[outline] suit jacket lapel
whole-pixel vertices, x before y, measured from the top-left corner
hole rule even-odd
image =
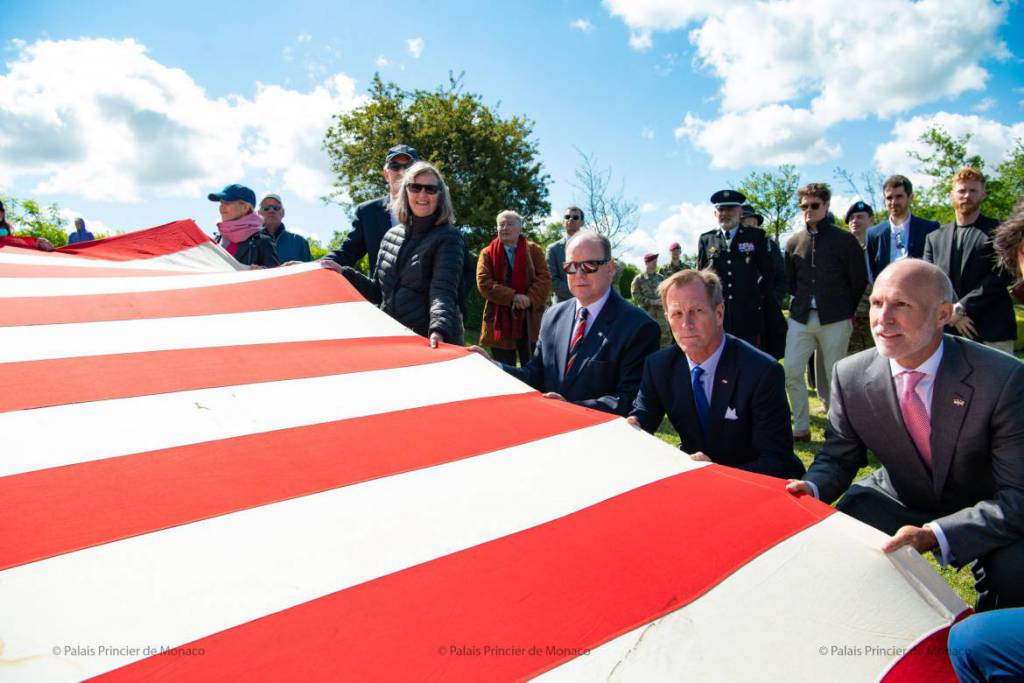
[[[558,377],[564,384],[565,376],[565,368],[567,360],[568,348],[572,336],[575,308],[575,300],[571,298],[559,313],[555,323],[554,337],[555,341],[555,357],[558,369]]]
[[[576,359],[570,371],[563,379],[563,384],[570,384],[579,376],[584,364],[595,352],[599,348],[616,316],[618,308],[618,302],[616,292],[612,290],[607,300],[580,344]]]
[[[690,373],[689,364],[684,353],[676,347],[676,360],[671,378],[672,386],[681,388],[674,393],[677,404],[673,407],[675,413],[683,416],[686,426],[686,433],[692,436],[698,450],[704,450],[706,442],[697,413],[692,388],[692,377]],[[680,434],[681,440],[685,440],[682,434]]]
[[[887,219],[886,224],[888,229],[881,232],[878,249],[880,251],[876,255],[876,259],[881,266],[880,270],[889,264],[891,251],[892,224]]]
[[[931,433],[932,465],[935,495],[938,496],[941,492],[950,469],[958,438],[970,405],[973,389],[965,380],[973,370],[964,357],[960,344],[954,341],[948,335],[943,338],[943,356],[934,382],[931,406]]]
[[[942,231],[940,243],[941,251],[935,263],[946,273],[951,273],[951,264],[953,249],[953,241],[955,230],[955,224],[951,224],[947,229]]]
[[[720,430],[723,426],[724,416],[731,403],[737,383],[737,378],[739,370],[737,359],[737,342],[732,338],[726,336],[725,346],[718,363],[713,381],[710,405],[709,431],[708,440],[714,442],[721,438]]]

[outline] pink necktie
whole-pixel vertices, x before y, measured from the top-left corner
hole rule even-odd
[[[927,466],[932,468],[932,458],[930,442],[930,422],[925,405],[915,389],[918,383],[925,377],[924,373],[913,371],[905,371],[900,373],[903,377],[903,389],[899,403],[905,426],[920,455]]]

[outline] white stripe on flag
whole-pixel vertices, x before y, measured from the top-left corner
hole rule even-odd
[[[361,301],[337,304],[265,311],[170,318],[0,327],[0,363],[166,350],[283,342],[413,335],[413,333],[369,303]]]
[[[933,594],[921,595],[907,584],[903,571],[921,580],[936,575],[924,559],[912,550],[887,557],[878,550],[888,536],[838,512],[754,558],[698,600],[647,625],[631,631],[535,679],[549,681],[605,680],[612,671],[620,680],[657,681],[723,680],[854,681],[877,680],[892,662],[927,634],[949,624],[963,606],[945,582],[928,582]]]
[[[401,368],[193,390],[48,407],[0,414],[0,433],[4,433],[4,457],[0,459],[0,476],[179,446],[482,397],[533,392],[529,386],[492,366],[490,362],[474,353],[455,360]]]
[[[159,276],[94,278],[67,277],[33,278],[6,278],[0,292],[0,298],[26,298],[60,296],[73,296],[149,292],[194,289],[252,282],[291,276],[321,268],[317,263],[298,266],[248,271]],[[129,262],[136,268],[144,267],[136,262]],[[83,260],[76,260],[70,265],[77,265]],[[74,300],[69,300],[68,305],[74,305]],[[202,292],[197,292],[197,296],[203,296]],[[118,262],[102,262],[113,264]]]
[[[700,467],[676,450],[618,420],[470,458],[218,517],[51,558],[0,572],[0,624],[18,625],[5,639],[6,659],[38,657],[45,667],[56,644],[173,647],[337,591],[448,554],[558,518],[644,484]],[[81,677],[97,675],[140,657],[94,656],[73,657]]]
[[[226,252],[210,243],[190,247],[174,253],[147,258],[141,258],[124,261],[116,261],[85,256],[57,253],[49,255],[26,251],[22,252],[10,250],[0,251],[0,264],[36,265],[57,267],[66,266],[71,267],[117,269],[146,269],[193,272],[204,271],[230,272],[238,269],[240,265],[233,258],[229,261],[223,257],[231,257]]]

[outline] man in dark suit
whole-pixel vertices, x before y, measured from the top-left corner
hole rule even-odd
[[[776,240],[767,235],[765,230],[767,244],[774,275],[774,283],[770,294],[762,294],[762,329],[760,349],[779,360],[784,357],[787,328],[787,322],[782,310],[787,290],[785,263],[781,248]],[[748,204],[741,206],[742,211],[741,226],[761,229],[765,218]]]
[[[660,330],[658,324],[642,310],[624,300],[612,286],[617,272],[608,238],[589,231],[579,231],[567,244],[564,268],[573,298],[555,305],[544,313],[534,355],[526,366],[521,368],[500,365],[505,371],[525,382],[549,398],[569,401],[587,407],[625,416],[630,409],[640,384],[645,359],[659,347]],[[474,346],[472,350],[487,356],[482,348]]]
[[[940,227],[938,223],[912,215],[910,208],[912,200],[912,185],[909,179],[901,175],[893,175],[886,179],[883,185],[883,193],[889,217],[868,230],[866,250],[868,258],[869,279],[874,280],[889,263],[906,258],[922,258],[927,235]]]
[[[723,331],[725,310],[721,281],[714,272],[686,270],[669,277],[659,289],[675,344],[650,356],[645,364],[643,379],[628,422],[650,433],[655,432],[666,412],[681,441],[680,448],[695,460],[705,460],[757,473],[786,478],[803,476],[804,466],[794,454],[789,411],[782,368],[774,359],[745,342]]]
[[[743,194],[734,190],[721,190],[710,196],[720,228],[703,233],[699,238],[697,269],[712,268],[720,278],[725,299],[724,331],[759,346],[762,334],[762,299],[772,293],[775,274],[765,232],[758,227],[741,226],[742,204],[747,200]]]
[[[977,610],[1024,605],[1024,487],[1024,365],[1013,357],[942,332],[952,315],[952,288],[947,277],[934,265],[912,258],[889,265],[880,275],[872,290],[870,318],[876,346],[838,362],[833,375],[826,441],[803,480],[789,482],[790,493],[814,495],[827,503],[846,491],[837,509],[893,536],[881,548],[889,553],[907,544],[920,552],[934,551],[941,561],[958,567],[972,562],[979,596]],[[871,450],[883,466],[850,486],[859,468],[867,465],[866,450]]]
[[[397,192],[405,171],[414,163],[421,159],[417,150],[407,145],[401,144],[393,147],[387,152],[383,173],[389,188],[389,195],[364,202],[356,207],[352,228],[341,247],[324,257],[342,266],[355,267],[356,263],[365,255],[368,259],[368,274],[372,277],[374,273],[380,244],[384,234],[396,223],[390,209],[390,202]]]
[[[1012,274],[1000,266],[994,258],[993,235],[1000,222],[981,214],[981,205],[986,196],[985,177],[975,169],[965,166],[955,175],[951,194],[956,220],[929,235],[926,241],[924,259],[937,265],[950,277],[957,298],[949,331],[983,343],[1012,355],[1016,336],[1016,323],[1011,300],[1007,290],[1012,283]]]

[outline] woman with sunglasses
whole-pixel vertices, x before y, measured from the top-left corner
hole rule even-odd
[[[383,238],[372,279],[349,267],[325,260],[322,265],[340,272],[370,301],[417,334],[429,338],[432,348],[440,342],[463,345],[464,325],[459,303],[460,285],[464,265],[465,249],[462,236],[453,225],[455,219],[448,189],[440,172],[431,164],[421,161],[412,165],[403,176],[393,207],[398,224],[389,230]]]
[[[27,236],[13,236],[13,228],[7,220],[5,207],[0,201],[0,246],[7,245],[34,248],[44,251],[54,251],[54,246],[50,241],[44,238]]]

